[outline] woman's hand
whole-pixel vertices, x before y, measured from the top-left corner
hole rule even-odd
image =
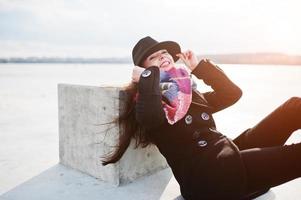
[[[146,69],[138,66],[134,66],[132,73],[132,82],[137,83],[138,83],[142,72]]]
[[[179,53],[180,54],[176,54],[176,56],[178,56],[192,72],[195,69],[199,62],[196,55],[191,50],[187,50],[187,51]]]

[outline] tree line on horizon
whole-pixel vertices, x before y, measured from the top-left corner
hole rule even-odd
[[[198,59],[206,58],[210,59],[216,63],[225,64],[273,64],[275,65],[279,64],[286,65],[301,65],[301,56],[297,55],[290,55],[278,53],[242,53],[238,54],[220,54],[202,55],[198,55]],[[92,58],[70,57],[12,57],[10,58],[0,58],[0,63],[130,63],[132,62],[131,58],[127,57],[123,57],[117,58],[119,57],[101,58]]]

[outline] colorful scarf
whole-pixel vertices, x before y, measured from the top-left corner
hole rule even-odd
[[[166,71],[160,70],[160,86],[162,97],[162,103],[166,118],[169,124],[174,124],[185,116],[190,106],[192,99],[192,89],[196,87],[196,83],[191,79],[190,74],[185,67],[173,66]],[[137,94],[135,98],[137,100]]]
[[[162,102],[166,117],[169,124],[174,124],[185,116],[188,110],[192,100],[192,81],[188,72],[185,67],[178,67],[174,66],[167,71],[160,71],[160,85],[162,96]]]

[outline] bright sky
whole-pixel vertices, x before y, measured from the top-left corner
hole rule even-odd
[[[230,53],[279,52],[291,54],[301,54],[301,11],[301,1],[297,0],[199,0],[109,0],[0,0],[0,57],[19,56],[71,56],[94,57],[118,57],[131,56],[131,51],[135,43],[141,38],[148,35],[160,41],[167,40],[173,40],[178,42],[183,50],[190,49],[198,54],[219,53]]]

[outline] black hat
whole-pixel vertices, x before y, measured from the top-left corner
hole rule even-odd
[[[159,42],[148,36],[139,40],[137,44],[134,47],[132,51],[132,58],[135,65],[140,66],[142,65],[142,61],[150,55],[155,52],[162,49],[166,49],[171,56],[173,57],[175,63],[179,58],[175,55],[181,52],[181,50],[179,44],[173,41],[167,41]]]

